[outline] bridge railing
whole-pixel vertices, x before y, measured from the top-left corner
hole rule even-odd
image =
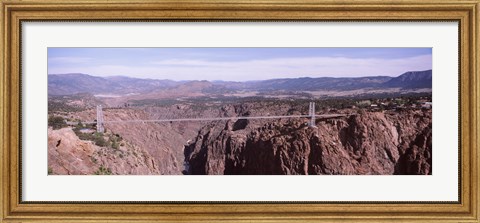
[[[319,115],[315,114],[315,102],[310,102],[309,107],[309,115],[282,115],[260,116],[244,116],[222,117],[211,117],[177,118],[163,118],[157,119],[135,120],[137,119],[129,120],[104,120],[103,113],[101,105],[97,106],[97,120],[93,122],[82,122],[85,123],[97,123],[97,132],[103,132],[105,123],[111,124],[118,123],[137,123],[160,122],[195,121],[209,121],[232,120],[236,120],[243,119],[247,120],[252,119],[271,119],[294,118],[310,118],[309,122],[309,126],[314,127],[316,124],[316,118],[328,118],[343,117],[351,114],[323,114]]]

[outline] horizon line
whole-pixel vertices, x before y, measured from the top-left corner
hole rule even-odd
[[[73,73],[51,74],[47,74],[48,76],[51,75],[55,75],[59,76],[64,75],[69,75],[73,74],[86,75],[94,77],[104,78],[119,77],[124,77],[136,79],[149,80],[155,80],[172,81],[176,82],[189,81],[202,81],[217,82],[221,81],[226,82],[246,82],[259,81],[274,80],[291,79],[310,78],[314,79],[315,78],[339,78],[337,79],[346,78],[350,79],[355,78],[380,77],[390,77],[394,78],[410,72],[418,72],[433,71],[433,69],[428,69],[424,70],[421,70],[407,71],[397,76],[381,75],[364,76],[350,77],[341,77],[327,76],[317,77],[305,76],[290,78],[280,78],[264,79],[254,80],[238,81],[224,80],[220,79],[214,80],[199,79],[177,80],[169,79],[149,78],[145,78],[135,77],[124,75],[99,76],[83,73]]]

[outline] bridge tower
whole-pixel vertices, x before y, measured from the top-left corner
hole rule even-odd
[[[310,119],[309,126],[312,127],[316,127],[315,114],[315,102],[310,102],[309,107],[309,113]]]
[[[97,132],[99,132],[103,133],[104,131],[104,123],[103,114],[102,105],[97,105]]]

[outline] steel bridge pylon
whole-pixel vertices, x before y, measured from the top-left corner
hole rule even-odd
[[[103,133],[104,131],[104,125],[103,112],[102,107],[101,105],[97,105],[97,132],[99,132]]]
[[[315,112],[315,102],[310,102],[309,107],[309,117],[310,115],[309,127],[316,127]]]

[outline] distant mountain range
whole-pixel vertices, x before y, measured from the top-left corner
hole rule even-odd
[[[121,76],[102,77],[98,77],[85,74],[75,73],[71,74],[56,74],[48,75],[48,95],[68,95],[80,93],[90,93],[94,94],[113,93],[125,94],[132,93],[147,93],[157,89],[173,87],[182,83],[170,80],[144,79]]]
[[[180,81],[134,78],[121,76],[105,77],[98,77],[85,74],[52,74],[48,75],[48,95],[68,95],[80,93],[103,94],[142,94],[177,88],[187,90],[191,87],[203,91],[227,92],[236,91],[243,91],[247,90],[263,92],[276,91],[343,91],[363,89],[376,89],[399,88],[407,90],[411,89],[428,88],[432,88],[432,70],[426,70],[424,71],[409,71],[397,77],[381,76],[371,76],[351,78],[340,78],[328,77],[312,78],[308,77],[276,79],[257,81],[238,82],[228,81]],[[201,88],[199,88],[199,83],[202,83]]]
[[[413,71],[407,72],[403,74],[398,77],[394,78],[383,84],[383,87],[397,87],[410,89],[419,88],[432,88],[432,70],[427,70],[425,71]]]

